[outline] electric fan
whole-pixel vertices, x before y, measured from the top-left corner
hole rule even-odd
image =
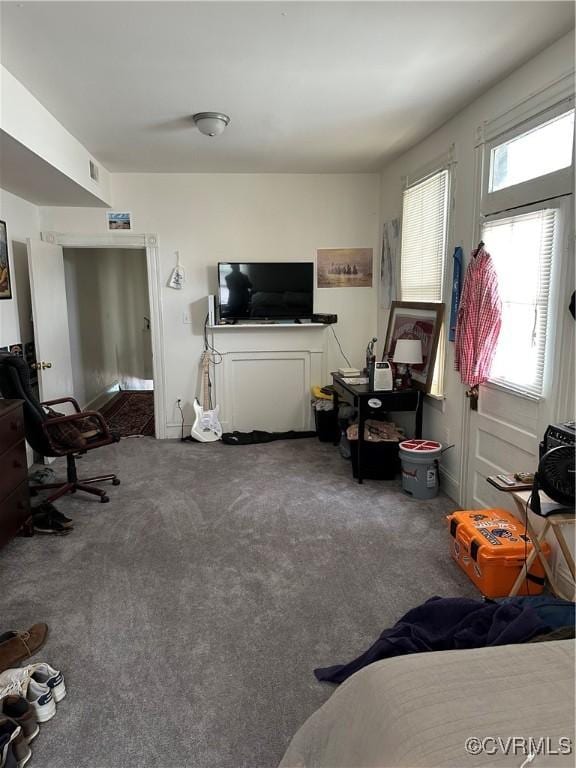
[[[530,504],[533,511],[541,516],[541,509],[539,491],[544,491],[554,502],[573,509],[575,501],[575,446],[558,446],[547,451],[541,458],[535,475]]]

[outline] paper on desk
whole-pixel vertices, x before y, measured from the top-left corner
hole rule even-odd
[[[360,385],[369,383],[368,377],[350,377],[344,378],[343,376],[342,381],[345,383],[351,385]]]

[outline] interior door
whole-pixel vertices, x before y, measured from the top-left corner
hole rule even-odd
[[[40,399],[44,401],[73,395],[73,383],[64,268],[62,247],[47,242],[31,239],[27,240],[30,280],[32,310],[37,361]]]

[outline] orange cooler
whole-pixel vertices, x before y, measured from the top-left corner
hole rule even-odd
[[[533,547],[529,536],[527,536],[524,523],[508,511],[501,509],[459,511],[447,516],[451,537],[451,555],[484,596],[491,598],[507,596]],[[531,568],[518,593],[520,595],[535,595],[542,593],[545,582],[545,573],[539,558],[536,558]],[[545,542],[541,547],[546,557],[550,555],[550,546]]]

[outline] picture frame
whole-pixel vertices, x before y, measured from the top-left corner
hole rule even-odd
[[[394,301],[391,306],[383,354],[383,358],[392,362],[396,341],[401,338],[418,339],[422,340],[422,365],[410,365],[413,387],[429,393],[431,387],[440,332],[444,317],[445,303],[437,303]]]
[[[8,300],[12,299],[12,289],[8,248],[7,227],[6,222],[0,220],[0,300]]]
[[[333,248],[323,249],[317,249],[317,288],[361,288],[372,287],[373,281],[373,248]]]
[[[128,211],[106,211],[106,219],[108,231],[132,231],[132,213]]]

